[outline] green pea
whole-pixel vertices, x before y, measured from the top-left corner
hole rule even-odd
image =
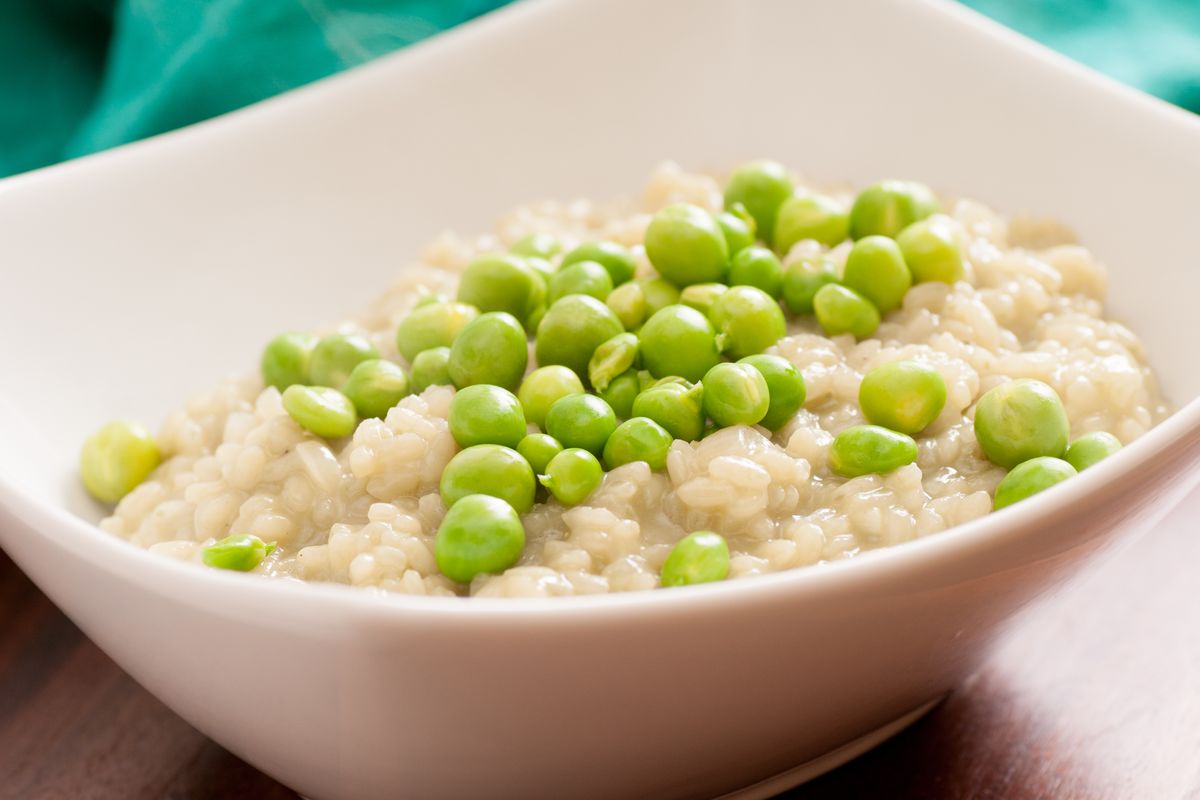
[[[638,360],[639,344],[638,337],[631,333],[622,333],[606,341],[596,348],[589,362],[588,371],[589,381],[597,392],[603,392],[612,380],[636,366]]]
[[[884,474],[915,461],[918,454],[916,442],[907,435],[875,425],[860,425],[847,428],[837,435],[829,451],[829,466],[833,472],[844,477],[853,477],[874,473]]]
[[[937,214],[908,226],[896,236],[896,241],[913,276],[914,281],[918,283],[936,281],[952,284],[963,279],[965,274],[958,228],[948,216]]]
[[[738,363],[747,364],[755,368],[763,377],[768,388],[769,404],[766,414],[758,423],[769,430],[777,431],[793,418],[803,405],[806,398],[806,388],[803,377],[793,364],[780,356],[764,354],[757,354],[741,359]]]
[[[643,288],[638,282],[628,282],[615,288],[606,298],[606,304],[618,318],[625,329],[630,331],[638,329],[644,322],[647,317],[647,306],[645,293]]]
[[[660,275],[677,286],[683,287],[691,284],[721,281],[726,273],[729,257],[728,246],[721,228],[708,212],[692,204],[678,203],[661,210],[654,216],[645,232],[645,247],[647,256]]]
[[[997,486],[994,499],[994,509],[998,510],[1013,504],[1062,482],[1078,474],[1076,468],[1066,461],[1054,457],[1040,456],[1023,462],[1015,466],[1000,482]]]
[[[925,218],[939,210],[938,201],[930,189],[923,184],[907,181],[888,180],[873,185],[863,190],[857,197],[850,211],[849,224],[850,237],[857,239],[871,235],[895,236],[912,223]]]
[[[210,567],[235,571],[248,572],[256,568],[264,558],[276,549],[276,543],[265,544],[257,535],[234,534],[224,538],[204,548],[201,555],[204,564]]]
[[[449,298],[441,293],[431,293],[423,287],[417,287],[418,297],[413,308],[417,308],[433,304],[438,304],[450,302]]]
[[[847,257],[842,283],[870,300],[882,314],[899,307],[912,283],[912,276],[906,264],[900,248],[894,240],[883,236],[873,235],[862,238],[855,242]]]
[[[479,257],[469,264],[461,276],[457,300],[472,305],[482,312],[504,312],[511,315],[524,325],[529,324],[530,319],[545,302],[545,284],[542,279],[526,261],[518,256],[499,254],[490,254]]]
[[[698,381],[720,358],[715,332],[712,325],[704,315],[692,308],[681,305],[671,305],[657,312],[646,322],[639,333],[643,364],[656,377],[679,376],[692,382]]]
[[[654,385],[641,392],[634,400],[631,411],[633,416],[649,418],[663,427],[674,438],[689,442],[699,440],[704,428],[703,394],[705,388],[700,384],[667,382]]]
[[[603,468],[595,455],[587,450],[580,448],[567,448],[552,458],[546,468],[546,472],[538,478],[540,482],[562,505],[573,506],[583,502],[600,486],[603,480]]]
[[[802,259],[789,264],[784,275],[782,289],[784,301],[790,311],[797,315],[814,313],[813,301],[817,292],[825,285],[838,282],[838,275],[835,265],[826,256],[813,259]]]
[[[546,416],[545,431],[562,443],[565,448],[580,448],[597,455],[601,454],[607,440],[617,426],[615,412],[602,398],[588,394],[577,394],[560,399],[552,405]]]
[[[533,257],[546,260],[551,258],[560,252],[562,248],[561,243],[557,237],[549,233],[539,233],[535,232],[527,235],[515,242],[509,249],[510,253],[525,257]]]
[[[538,328],[535,347],[537,362],[542,366],[556,364],[568,367],[581,377],[586,375],[589,361],[596,348],[602,343],[623,332],[624,328],[616,315],[601,301],[587,295],[568,295],[551,305]]]
[[[525,435],[518,444],[517,450],[529,463],[535,474],[542,474],[546,472],[547,465],[554,456],[563,451],[563,445],[548,434],[536,433]]]
[[[674,587],[721,581],[727,577],[730,569],[730,558],[728,544],[720,535],[707,531],[696,531],[681,539],[672,549],[662,567],[661,583],[662,587]]]
[[[629,251],[617,243],[606,241],[582,243],[563,257],[560,268],[581,261],[591,261],[601,265],[609,272],[614,288],[633,279],[636,268],[633,258]]]
[[[834,247],[848,237],[849,216],[846,210],[833,199],[823,195],[798,195],[787,198],[780,207],[776,218],[773,243],[776,251],[785,256],[797,242],[804,240],[814,240],[828,247]]]
[[[449,508],[468,495],[483,494],[502,499],[522,514],[530,510],[534,502],[536,484],[534,474],[529,462],[516,451],[503,445],[483,444],[466,448],[457,453],[444,468],[440,482],[440,495]]]
[[[647,417],[634,417],[627,420],[617,427],[606,443],[603,452],[604,465],[610,470],[622,465],[638,461],[645,461],[653,471],[665,469],[667,457],[673,438],[669,432],[657,423]]]
[[[697,310],[707,317],[716,300],[730,288],[724,283],[706,283],[704,284],[694,284],[685,288],[680,294],[680,303]]]
[[[661,278],[650,278],[638,282],[642,289],[645,301],[646,319],[663,309],[680,302],[680,290],[673,284]]]
[[[1069,422],[1061,401],[1054,389],[1041,381],[1029,379],[1018,379],[1001,384],[984,393],[975,406],[974,428],[977,440],[989,460],[1002,467],[1011,468],[1024,461],[1041,456],[1062,457],[1067,449],[1069,433]]]
[[[538,276],[542,281],[548,291],[550,281],[557,272],[556,266],[546,259],[533,256],[524,256],[524,261]],[[530,315],[528,324],[530,330],[536,330],[536,320],[541,319],[536,311]]]
[[[718,345],[729,358],[738,359],[761,352],[772,346],[786,334],[786,321],[779,303],[767,293],[752,286],[733,286],[716,300],[710,312],[710,319],[720,334]]]
[[[526,434],[526,420],[522,406],[515,395],[501,387],[484,384],[478,384],[465,387],[457,392],[451,401],[448,418],[451,433],[461,448],[481,444],[497,444],[515,448]]]
[[[868,372],[860,385],[859,402],[865,416],[871,423],[913,436],[922,431],[938,417],[946,403],[947,391],[941,372],[928,365],[912,359],[885,364]]]
[[[745,285],[756,287],[774,298],[779,298],[782,294],[783,277],[784,273],[782,265],[775,253],[765,247],[753,246],[741,251],[732,259],[728,274],[728,284],[732,286]]]
[[[411,363],[410,377],[413,392],[419,394],[431,385],[453,385],[449,372],[450,347],[438,347],[423,351],[416,356]]]
[[[313,385],[339,389],[344,385],[353,369],[360,363],[367,360],[380,358],[376,349],[368,340],[360,336],[335,334],[321,338],[313,350],[310,361],[310,372],[309,379]]]
[[[338,390],[322,386],[304,386],[296,384],[283,391],[282,400],[283,407],[297,424],[316,435],[329,439],[338,439],[353,433],[358,423],[355,406],[348,397]]]
[[[397,348],[406,361],[411,363],[420,352],[442,346],[449,347],[463,328],[480,314],[476,308],[467,304],[455,303],[433,303],[417,307],[400,322],[396,336]]]
[[[1122,445],[1119,439],[1110,433],[1104,432],[1094,432],[1082,435],[1069,445],[1063,458],[1080,472],[1119,451]]]
[[[784,166],[774,161],[761,160],[744,164],[733,173],[724,192],[725,208],[730,209],[737,203],[741,203],[755,220],[759,239],[768,243],[773,241],[776,217],[781,206],[794,193],[794,185],[788,172]]]
[[[716,220],[722,231],[731,257],[742,250],[754,244],[756,240],[757,225],[743,205],[739,203],[732,208],[717,215]]]
[[[121,420],[107,423],[85,441],[81,451],[79,466],[81,480],[90,494],[102,502],[114,504],[143,482],[161,463],[161,453],[153,437],[144,427],[134,422]]]
[[[880,323],[880,316],[878,310],[869,300],[850,288],[831,283],[820,288],[813,297],[813,306],[818,322],[827,335],[832,336],[848,333],[852,334],[858,339],[866,338],[876,331]]]
[[[450,348],[448,371],[455,386],[461,388],[476,384],[491,384],[512,390],[518,386],[526,369],[528,358],[528,343],[524,329],[515,317],[505,312],[487,312],[474,319],[464,327]]]
[[[360,419],[385,417],[389,410],[401,401],[409,392],[409,378],[399,365],[383,359],[372,359],[358,364],[351,373],[342,390],[353,404]]]
[[[267,386],[272,386],[281,391],[294,384],[305,384],[309,382],[309,366],[312,353],[318,341],[316,337],[305,333],[284,333],[271,340],[263,351],[260,364],[263,383]]]
[[[633,402],[641,390],[640,381],[636,370],[631,369],[613,379],[604,390],[601,390],[600,395],[612,408],[619,419],[627,419],[631,417]]]
[[[565,296],[573,294],[582,294],[591,296],[603,302],[613,289],[610,275],[601,264],[590,261],[578,261],[561,268],[549,279],[547,299],[551,304]]]
[[[715,365],[703,378],[703,409],[705,414],[721,427],[757,424],[766,414],[769,408],[769,389],[762,374],[751,365],[725,362]]]
[[[450,579],[462,583],[468,583],[480,574],[501,573],[518,562],[524,548],[525,536],[524,529],[517,511],[503,500],[483,494],[465,496],[447,511],[439,527],[435,541],[435,557],[439,570]]]
[[[584,386],[579,376],[569,368],[559,365],[549,365],[534,370],[522,381],[517,395],[524,410],[527,420],[544,429],[546,415],[552,405],[563,397],[584,393]]]

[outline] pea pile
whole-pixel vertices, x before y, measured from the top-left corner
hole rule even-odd
[[[834,198],[796,190],[785,167],[763,160],[736,169],[724,191],[724,210],[715,214],[685,202],[656,213],[645,230],[644,251],[656,274],[639,276],[634,254],[616,242],[589,241],[565,252],[556,236],[531,234],[505,252],[482,255],[465,267],[455,297],[427,296],[399,322],[394,341],[407,367],[383,357],[367,338],[283,333],[268,344],[261,357],[262,382],[281,391],[282,406],[298,426],[334,441],[352,435],[362,419],[383,417],[406,396],[436,385],[455,386],[447,423],[459,449],[442,472],[439,491],[447,509],[434,540],[437,567],[448,579],[465,584],[482,574],[502,572],[520,561],[526,543],[522,516],[541,498],[569,506],[584,503],[602,483],[605,472],[635,461],[664,471],[673,440],[696,441],[721,428],[748,424],[779,432],[807,400],[804,378],[791,362],[768,352],[788,331],[788,316],[811,316],[828,336],[871,337],[916,283],[962,281],[965,270],[957,224],[941,213],[934,193],[918,182],[884,181],[862,191],[848,209]],[[1010,470],[995,492],[995,508],[1001,508],[1072,476],[1121,447],[1110,433],[1092,433],[1068,443],[1069,423],[1055,390],[1039,381],[1016,380],[994,387],[978,400],[973,424],[980,447],[991,462]],[[829,446],[829,469],[843,478],[887,473],[918,460],[918,437],[941,415],[948,393],[942,373],[924,362],[908,360],[882,365],[864,375],[857,399],[867,423],[843,429]],[[86,442],[80,466],[86,488],[104,502],[116,502],[145,479],[162,459],[152,437],[135,423],[115,422]],[[723,580],[730,572],[729,544],[717,533],[697,530],[679,541],[663,563],[661,585],[671,586]],[[203,550],[210,567],[253,570],[275,547],[254,536],[234,534]],[[825,255],[783,261],[794,245],[813,240],[828,248],[850,241],[843,270]]]

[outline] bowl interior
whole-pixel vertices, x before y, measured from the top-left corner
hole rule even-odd
[[[107,418],[129,415],[156,426],[165,413],[227,373],[254,370],[261,345],[276,332],[335,320],[368,301],[442,229],[476,233],[516,204],[546,198],[605,197],[636,192],[655,163],[672,158],[691,168],[725,168],[749,157],[772,156],[817,179],[863,182],[886,176],[916,177],[948,192],[978,198],[1003,210],[1053,215],[1066,221],[1111,267],[1111,307],[1142,337],[1171,399],[1180,406],[1200,393],[1200,379],[1185,348],[1200,330],[1192,299],[1200,289],[1193,244],[1194,188],[1200,181],[1200,122],[1085,71],[948,3],[911,0],[799,3],[782,0],[529,0],[425,45],[238,114],[114,152],[0,183],[0,340],[7,341],[0,407],[0,477],[39,499],[99,517],[75,483],[74,462],[81,439]]]

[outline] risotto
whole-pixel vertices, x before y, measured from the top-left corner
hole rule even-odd
[[[855,290],[854,259],[865,259],[867,238],[905,243],[906,233],[885,230],[892,213],[906,225],[931,213],[903,203],[864,208],[863,194],[784,177],[788,196],[804,198],[793,214],[763,212],[763,187],[746,178],[739,205],[736,178],[724,192],[718,179],[665,164],[652,175],[638,203],[534,203],[501,218],[493,234],[470,238],[442,235],[362,314],[314,335],[343,334],[394,366],[397,394],[372,417],[346,402],[349,424],[319,427],[352,392],[344,375],[322,381],[339,400],[316,394],[292,398],[258,374],[232,377],[169,416],[154,439],[145,475],[100,524],[105,531],[166,557],[223,567],[220,541],[234,535],[235,568],[280,578],[332,582],[412,595],[555,596],[650,589],[704,575],[705,564],[683,564],[680,580],[667,581],[663,565],[693,556],[680,541],[717,559],[717,578],[738,578],[835,561],[936,533],[992,512],[1007,473],[1018,499],[1082,468],[1064,448],[1115,447],[1141,436],[1167,413],[1140,343],[1130,329],[1105,317],[1106,269],[1059,224],[1042,220],[1002,217],[973,200],[928,197],[956,249],[953,275],[938,274],[944,264],[905,246],[898,292],[881,272]],[[642,439],[630,438],[633,456],[621,459],[602,447],[591,448],[606,466],[573,502],[562,502],[559,483],[545,482],[527,508],[509,498],[520,517],[510,555],[461,574],[450,568],[438,538],[448,512],[445,472],[468,434],[453,420],[454,386],[491,381],[455,380],[445,351],[398,344],[397,330],[418,306],[468,299],[459,277],[481,255],[517,247],[549,290],[545,307],[514,313],[525,328],[545,330],[556,301],[590,295],[636,332],[663,302],[714,318],[736,245],[740,218],[754,239],[776,244],[744,262],[740,283],[759,287],[792,313],[764,350],[792,365],[802,378],[799,408],[783,403],[771,378],[771,429],[765,399],[750,399],[748,412],[698,399],[710,375],[668,378],[700,402],[700,436],[662,438],[660,457],[636,458]],[[1034,450],[1010,459],[977,433],[976,412],[988,390],[1034,383],[1061,400],[1061,433],[1040,432]],[[913,425],[879,423],[862,386],[865,375],[896,362],[914,363],[938,386],[937,403],[918,404]],[[669,207],[721,220],[725,244],[714,243],[713,275],[689,280],[679,270],[704,270],[703,253],[673,265],[653,227]],[[587,366],[625,375],[638,396],[662,381],[649,346],[631,335],[575,369],[589,385],[599,381]],[[612,242],[631,259],[633,281],[581,266],[566,279],[563,254],[591,242]],[[800,269],[827,270],[831,290],[795,301],[779,283]],[[522,387],[519,436],[555,424]],[[759,349],[735,325],[713,325],[719,347]],[[540,337],[520,358],[518,379],[548,359]],[[515,448],[542,472],[549,468],[532,441]],[[898,455],[883,466],[854,467],[856,458],[878,458],[882,447]],[[849,433],[870,438],[867,457],[853,451]],[[671,425],[650,413],[646,429],[657,436]],[[766,388],[752,368],[727,375]],[[630,408],[594,387],[625,419]],[[468,516],[460,536],[478,534]],[[685,358],[673,344],[662,358]],[[681,225],[710,225],[684,216]]]

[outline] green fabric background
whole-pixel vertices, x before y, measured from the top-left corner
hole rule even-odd
[[[390,52],[504,4],[505,0],[0,0],[0,177],[149,136],[234,109]],[[962,0],[968,5],[1087,64],[1188,108],[1200,111],[1200,0]]]

